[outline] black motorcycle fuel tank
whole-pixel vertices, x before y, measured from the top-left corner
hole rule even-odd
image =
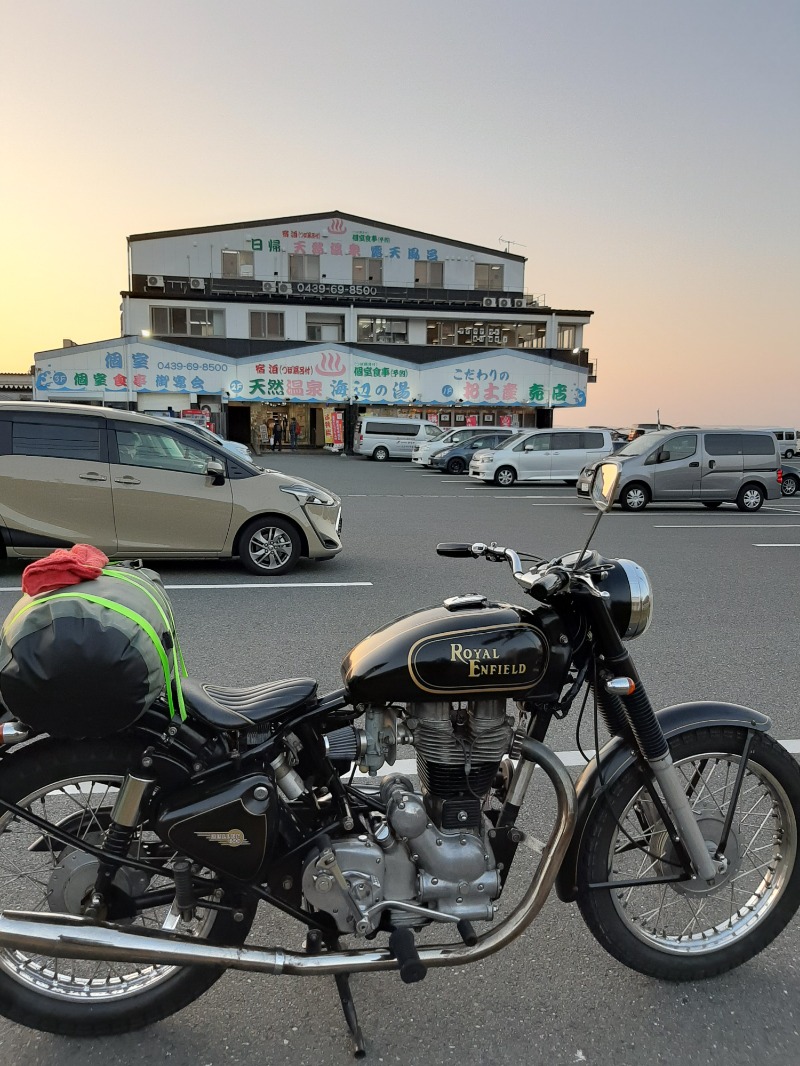
[[[445,604],[409,614],[377,630],[354,647],[342,662],[342,678],[352,700],[361,703],[413,702],[507,697],[517,699],[557,699],[565,680],[571,657],[570,642],[560,617],[547,607],[532,611],[513,605],[488,602],[480,597],[456,597]]]

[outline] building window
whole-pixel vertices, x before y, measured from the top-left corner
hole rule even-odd
[[[444,263],[435,261],[420,261],[415,261],[415,287],[443,288],[443,273]]]
[[[383,263],[382,259],[367,257],[354,257],[352,261],[353,266],[352,279],[354,284],[362,284],[366,283],[378,285],[383,285],[383,280],[382,269]]]
[[[282,339],[284,335],[284,313],[272,312],[250,311],[250,339]]]
[[[502,264],[491,264],[475,263],[475,289],[481,290],[498,291],[502,291],[504,286],[504,268]]]
[[[557,337],[557,347],[560,349],[574,349],[577,345],[577,331],[574,325],[559,323]]]
[[[289,275],[290,281],[300,282],[304,281],[311,282],[318,282],[320,279],[320,259],[319,255],[289,254]]]
[[[221,251],[222,261],[222,278],[254,278],[254,255],[252,251],[239,251],[226,249]]]
[[[357,325],[357,335],[359,343],[408,343],[408,319],[394,319],[359,317]]]
[[[306,314],[307,340],[319,342],[340,342],[344,340],[344,315]]]
[[[225,336],[225,324],[224,311],[215,309],[151,306],[151,331],[156,336],[200,336],[221,337]]]
[[[443,321],[427,320],[426,344],[510,348],[545,348],[546,323],[542,322],[526,323],[469,321]]]

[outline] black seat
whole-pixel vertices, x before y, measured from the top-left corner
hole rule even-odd
[[[186,677],[181,684],[184,699],[194,715],[214,728],[229,730],[245,729],[260,725],[311,702],[316,696],[318,686],[316,680],[305,678],[293,679],[242,688],[227,688],[211,686]]]

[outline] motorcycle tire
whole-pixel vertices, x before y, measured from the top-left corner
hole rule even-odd
[[[754,733],[725,854],[729,865],[713,888],[688,881],[617,889],[588,888],[593,884],[680,875],[682,868],[636,765],[623,772],[596,806],[583,832],[584,845],[578,863],[578,906],[592,934],[609,953],[625,965],[651,977],[674,981],[694,981],[722,974],[755,956],[783,930],[800,905],[800,864],[798,860],[798,823],[800,819],[800,769],[794,758],[767,734]],[[690,731],[670,740],[670,749],[706,841],[718,845],[746,737],[744,729],[713,727]]]
[[[222,976],[225,968],[85,962],[24,953],[17,949],[0,948],[0,1014],[27,1027],[62,1035],[95,1037],[133,1031],[170,1016],[195,1000]],[[140,749],[122,738],[76,744],[45,739],[11,753],[0,762],[0,796],[78,834],[84,831],[93,844],[99,844],[120,781],[139,764]],[[76,849],[42,837],[40,830],[13,813],[0,810],[0,910],[49,910],[76,913],[94,881],[96,860]],[[124,922],[134,930],[162,927],[215,944],[242,946],[255,916],[255,904],[243,907],[244,920],[236,922],[228,912],[197,908],[194,920],[185,924],[169,906],[160,906]],[[140,894],[158,880],[129,867],[118,875],[132,894]],[[154,834],[147,834],[154,848],[160,846]],[[39,847],[31,851],[29,845],[39,839]]]

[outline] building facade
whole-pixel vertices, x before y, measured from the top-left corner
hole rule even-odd
[[[550,425],[554,407],[584,405],[592,368],[582,334],[593,312],[549,307],[543,297],[525,293],[523,257],[337,212],[217,226],[139,234],[128,237],[129,286],[122,294],[122,336],[116,339],[36,353],[35,398],[107,403],[156,412],[207,409],[211,422],[234,439],[249,440],[261,420],[290,411],[301,422],[303,444],[324,444],[324,412],[332,407],[429,417],[446,427],[462,424]]]

